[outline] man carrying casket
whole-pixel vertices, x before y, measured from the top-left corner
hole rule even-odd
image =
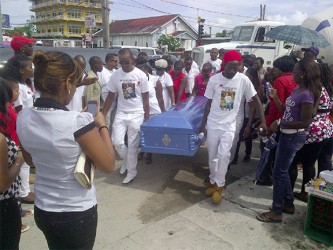
[[[201,127],[201,132],[206,132],[206,123],[207,125],[207,145],[209,160],[210,173],[209,177],[210,181],[205,192],[206,196],[212,197],[212,201],[216,204],[220,203],[222,199],[222,194],[225,184],[225,176],[228,168],[230,156],[230,152],[236,131],[236,115],[245,107],[241,103],[243,95],[248,103],[251,99],[256,106],[260,119],[260,127],[263,134],[266,130],[264,114],[262,105],[252,84],[248,77],[238,72],[239,65],[242,60],[242,55],[238,52],[234,50],[225,52],[222,67],[225,69],[220,73],[215,75],[210,78],[204,96],[208,98]]]

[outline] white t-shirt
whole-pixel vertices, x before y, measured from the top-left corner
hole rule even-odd
[[[208,61],[207,59],[207,62],[211,63],[213,68],[212,73],[214,74],[218,74],[221,68],[222,60],[218,58],[215,61],[211,60],[211,57]]]
[[[113,73],[108,84],[108,90],[114,93],[118,93],[118,97],[117,110],[122,111],[140,113],[144,113],[143,106],[142,96],[141,94],[149,91],[148,86],[148,80],[146,75],[139,68],[135,68],[130,72],[124,72],[121,67]]]
[[[249,78],[243,74],[238,73],[231,79],[227,79],[221,73],[215,75],[210,78],[205,92],[205,96],[209,99],[212,99],[211,109],[207,119],[207,129],[220,129],[228,131],[235,132],[236,130],[236,119],[238,116],[239,112],[244,112],[244,96],[247,102],[254,96],[257,94]]]
[[[191,67],[191,69],[195,69],[199,71],[200,71],[198,64],[193,60]]]
[[[184,67],[183,72],[186,75],[187,79],[187,84],[185,90],[185,92],[191,94],[195,83],[195,78],[200,72],[199,70],[192,68],[191,69],[189,73],[185,70],[185,68]]]
[[[83,107],[82,106],[82,98],[84,94],[85,86],[80,86],[76,88],[75,94],[74,94],[72,99],[68,105],[66,107],[71,111],[76,111],[78,112],[82,111]]]
[[[109,70],[106,68],[104,66],[102,71],[97,73],[98,76],[101,83],[102,91],[101,95],[104,101],[105,101],[108,94],[109,90],[107,86],[113,72],[114,73],[116,70],[117,69]]]
[[[170,109],[172,104],[171,101],[171,99],[169,95],[168,87],[173,86],[173,81],[169,73],[165,72],[162,76],[159,76],[159,81],[161,82],[163,91],[162,91],[165,108],[166,111]]]
[[[14,107],[22,106],[22,109],[32,107],[34,102],[34,94],[30,87],[24,83],[19,83],[19,95],[18,99],[14,102]]]
[[[46,211],[55,212],[84,211],[96,205],[96,195],[94,186],[90,189],[83,188],[74,177],[74,169],[80,153],[82,151],[79,144],[75,140],[74,133],[82,128],[90,125],[95,126],[93,122],[94,120],[91,114],[86,112],[67,111],[60,109],[53,110],[40,108],[26,108],[18,115],[17,124],[17,133],[24,149],[31,154],[33,162],[36,168],[36,182],[34,188],[36,194],[35,205],[39,208]]]
[[[156,95],[156,89],[155,91],[156,84],[159,78],[158,76],[154,76],[149,74],[148,86],[149,88],[149,97],[150,115],[154,115],[159,114],[161,113],[161,109],[160,109]]]

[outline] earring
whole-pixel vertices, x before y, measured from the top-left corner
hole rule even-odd
[[[70,95],[70,90],[68,90],[68,94]]]

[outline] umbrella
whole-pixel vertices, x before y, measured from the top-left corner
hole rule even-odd
[[[311,47],[312,46],[324,48],[330,45],[329,44],[329,43],[325,37],[320,33],[314,30],[309,29],[301,26],[302,25],[281,25],[283,26],[278,26],[267,32],[264,36],[273,39],[287,42],[301,46],[307,47]]]
[[[264,150],[261,156],[259,164],[256,171],[256,176],[254,184],[255,186],[256,184],[263,172],[267,163],[269,158],[270,150],[276,147],[277,143],[275,139],[276,135],[274,132],[271,136],[266,139],[266,144],[264,148]]]

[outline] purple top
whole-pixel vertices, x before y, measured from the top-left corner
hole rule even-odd
[[[299,88],[300,87],[296,87],[291,95],[286,100],[286,108],[284,112],[283,116],[281,120],[284,121],[300,121],[301,109],[303,103],[314,103],[314,98],[312,94],[307,90],[305,90],[299,93],[295,93]],[[285,128],[282,125],[281,128]]]

